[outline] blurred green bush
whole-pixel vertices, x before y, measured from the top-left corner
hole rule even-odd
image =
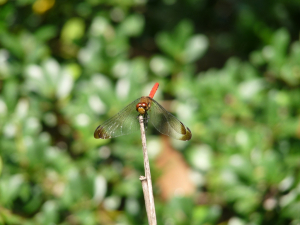
[[[0,0],[0,220],[1,224],[147,224],[141,187],[138,177],[143,173],[143,162],[139,134],[108,140],[94,140],[93,133],[95,128],[137,97],[147,94],[154,82],[161,83],[157,98],[173,99],[171,109],[193,131],[193,139],[188,143],[171,142],[175,148],[181,150],[194,175],[192,179],[198,190],[192,197],[175,197],[168,201],[162,201],[157,185],[155,190],[158,224],[227,224],[232,225],[257,224],[299,224],[300,204],[299,172],[300,158],[300,122],[299,118],[300,84],[299,1],[220,1],[132,0],[115,1],[101,0],[72,1],[38,0]],[[148,132],[149,140],[160,145],[160,137]],[[152,161],[154,185],[160,174]]]

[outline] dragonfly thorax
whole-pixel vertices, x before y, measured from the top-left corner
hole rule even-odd
[[[141,114],[143,115],[144,114],[148,111],[149,107],[147,103],[143,102],[142,103],[138,103],[136,106],[136,110]]]

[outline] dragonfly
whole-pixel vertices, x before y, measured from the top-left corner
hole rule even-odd
[[[151,121],[152,125],[161,133],[168,136],[178,140],[187,141],[191,139],[192,135],[190,129],[186,126],[173,115],[165,109],[156,101],[153,98],[159,85],[157,82],[153,87],[149,95],[150,96],[143,96],[135,100],[124,108],[118,113],[97,127],[94,133],[94,137],[97,139],[107,139],[129,134],[134,132],[140,130],[140,126],[138,118],[139,114],[143,116],[143,123],[147,129],[148,121]]]

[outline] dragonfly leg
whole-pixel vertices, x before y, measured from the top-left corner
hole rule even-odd
[[[145,129],[147,132],[147,128],[148,122],[149,117],[147,113],[146,112],[143,116],[143,120]]]
[[[140,114],[135,118],[138,120],[139,120],[139,116],[142,114]],[[142,121],[144,120],[143,118]]]
[[[143,116],[142,121],[144,124],[145,130],[147,130],[147,126],[149,118],[149,115],[146,113],[141,116]],[[140,114],[139,116],[138,114],[137,119],[139,119]]]

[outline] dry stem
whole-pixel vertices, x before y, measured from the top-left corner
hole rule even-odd
[[[142,183],[144,194],[146,209],[149,222],[150,225],[157,225],[155,209],[153,193],[152,185],[150,168],[147,150],[146,142],[145,127],[144,129],[143,117],[141,114],[139,117],[140,128],[141,130],[141,135],[143,150],[144,159],[145,177],[147,181],[147,187],[144,182],[144,185],[143,182],[143,178],[142,181],[140,177],[140,179]],[[149,190],[145,192],[144,188]]]
[[[139,176],[141,177],[139,178],[142,184],[142,186],[144,197],[146,209],[148,219],[148,223],[151,224],[151,220],[150,216],[151,214],[150,210],[149,193],[147,181],[147,178],[143,176]]]

